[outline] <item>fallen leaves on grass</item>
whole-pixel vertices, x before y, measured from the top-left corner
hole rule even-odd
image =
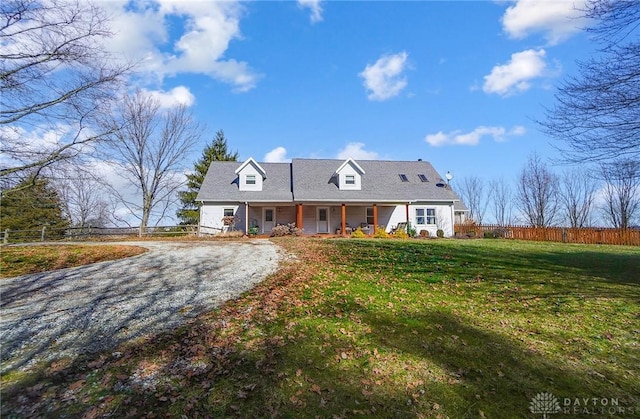
[[[8,278],[26,274],[42,272],[85,265],[87,264],[124,258],[141,254],[148,250],[138,246],[114,245],[73,245],[61,244],[59,245],[45,245],[11,246],[3,247],[0,253],[0,278]]]

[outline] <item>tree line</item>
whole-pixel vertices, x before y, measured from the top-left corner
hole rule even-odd
[[[517,176],[510,180],[502,178],[487,181],[477,176],[463,177],[454,187],[469,210],[468,219],[479,224],[488,223],[504,226],[513,225],[527,225],[537,227],[565,226],[575,228],[597,226],[609,226],[617,228],[637,227],[640,223],[640,165],[629,161],[619,166],[603,164],[590,168],[582,166],[570,168],[559,173],[555,172],[535,153],[528,157],[527,161]]]
[[[38,225],[100,225],[128,223],[132,216],[143,230],[152,219],[159,220],[171,215],[177,204],[180,208],[176,215],[182,223],[190,224],[198,221],[199,209],[195,198],[211,160],[236,160],[239,154],[230,152],[222,131],[205,147],[202,157],[191,170],[184,158],[199,142],[205,131],[185,105],[165,108],[150,93],[130,87],[136,73],[136,66],[109,52],[105,44],[112,35],[108,14],[97,5],[78,0],[5,0],[0,7],[0,151],[1,227]],[[640,1],[587,0],[583,13],[591,22],[587,28],[597,46],[594,56],[578,64],[578,73],[565,79],[557,88],[555,104],[538,123],[541,130],[554,140],[568,163],[579,163],[579,170],[556,174],[537,156],[532,156],[512,186],[505,180],[494,180],[486,184],[479,178],[467,178],[457,187],[475,220],[482,222],[489,207],[496,223],[505,224],[516,221],[542,226],[565,223],[571,226],[589,225],[599,217],[612,226],[625,227],[637,222],[640,166]]]

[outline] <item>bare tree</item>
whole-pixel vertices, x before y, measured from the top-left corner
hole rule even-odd
[[[85,167],[74,165],[57,172],[63,176],[55,180],[55,185],[61,200],[63,212],[66,218],[70,221],[72,226],[81,228],[89,226],[98,227],[103,227],[109,224],[111,219],[110,215],[111,211],[108,196],[108,191],[103,182],[95,177],[90,167]]]
[[[585,227],[589,225],[591,221],[593,207],[597,189],[597,183],[595,178],[585,169],[574,169],[563,173],[560,180],[559,202],[566,220],[570,226],[576,228]]]
[[[458,190],[461,195],[463,201],[468,208],[470,213],[470,218],[479,224],[482,224],[485,212],[488,204],[483,181],[478,176],[469,176],[462,179],[462,181]]]
[[[503,177],[489,182],[489,191],[490,197],[487,202],[490,202],[494,218],[496,223],[501,226],[506,226],[513,223],[512,212],[512,206],[513,194],[510,187]]]
[[[532,154],[528,159],[518,179],[516,195],[516,202],[527,223],[536,227],[545,227],[553,225],[558,215],[558,176],[549,170],[547,166],[537,154]]]
[[[160,220],[165,216],[171,204],[177,201],[177,191],[184,183],[184,158],[200,137],[201,129],[185,106],[180,105],[165,111],[161,110],[158,100],[138,90],[135,94],[125,97],[117,115],[106,121],[107,129],[115,132],[109,136],[107,162],[117,167],[117,173],[121,176],[137,191],[138,200],[130,200],[122,191],[114,190],[122,204],[140,221],[141,231],[145,230],[153,213]]]
[[[605,164],[601,165],[601,173],[605,183],[604,190],[603,189],[605,203],[604,210],[605,217],[615,228],[627,228],[632,225],[639,216],[640,210],[640,164],[638,161],[626,160],[622,160],[611,164]]]
[[[639,161],[640,154],[640,1],[589,0],[584,13],[596,23],[587,29],[599,45],[595,56],[584,62],[578,62],[579,75],[565,81],[559,88],[555,96],[557,104],[546,112],[546,119],[540,123],[543,130],[562,143],[565,158],[571,162],[592,161],[596,162],[609,161],[621,158]]]
[[[71,158],[86,150],[86,146],[100,138],[100,132],[96,131],[95,117],[105,110],[131,66],[119,64],[104,48],[103,42],[111,36],[108,27],[108,19],[103,10],[87,2],[78,0],[4,0],[0,6],[0,88],[2,92],[0,112],[0,152],[4,157],[0,171],[0,177],[14,179],[14,183],[27,176],[35,181],[39,172],[61,160]]]

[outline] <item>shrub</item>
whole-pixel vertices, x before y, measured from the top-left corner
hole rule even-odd
[[[229,226],[230,230],[234,230],[235,229],[235,225],[239,220],[240,219],[236,216],[223,216],[222,221],[224,226]]]
[[[444,231],[442,229],[438,229],[436,233],[437,237],[439,238],[443,238],[444,236]]]
[[[365,234],[359,226],[357,229],[352,232],[350,237],[353,238],[365,238],[366,236]]]
[[[374,232],[374,238],[388,238],[389,236],[387,232],[386,231],[385,226],[376,226]]]
[[[411,225],[411,223],[408,223],[407,225],[407,229],[406,231],[408,235],[408,237],[415,237],[417,233],[416,228]]]
[[[409,235],[405,230],[399,229],[400,230],[396,230],[392,235],[392,237],[402,239],[408,239],[409,237]]]
[[[303,233],[302,229],[296,227],[295,223],[290,223],[286,225],[277,225],[272,229],[271,233],[271,237],[281,237],[289,235],[295,236],[299,236]]]
[[[259,227],[257,226],[250,226],[248,230],[249,235],[254,236],[258,234],[259,232]]]

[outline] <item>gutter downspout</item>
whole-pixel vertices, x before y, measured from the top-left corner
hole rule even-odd
[[[412,227],[412,223],[410,217],[410,213],[409,208],[413,202],[414,203],[418,201],[414,200],[409,200],[406,205],[406,217],[407,221],[406,232],[409,233],[409,232]]]

